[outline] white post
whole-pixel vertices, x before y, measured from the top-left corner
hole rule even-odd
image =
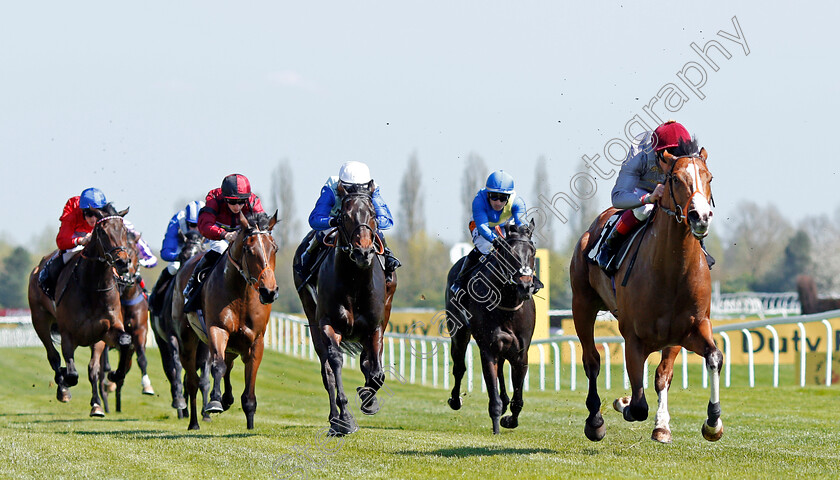
[[[753,343],[752,339],[751,334],[748,329],[742,329],[743,334],[745,335],[747,340],[748,356],[749,379],[750,387],[753,388],[754,386],[754,362]]]
[[[443,354],[443,370],[444,378],[443,383],[444,389],[449,390],[449,342],[443,342],[444,351]]]
[[[773,357],[774,361],[773,374],[773,386],[778,388],[779,376],[779,337],[777,332],[775,328],[768,324],[765,328],[771,332],[773,339],[774,344],[773,347]]]
[[[833,330],[831,325],[829,321],[823,318],[822,323],[826,326],[827,332],[827,340],[826,344],[827,348],[826,369],[826,386],[831,386],[832,376],[832,359],[833,341],[832,336]]]
[[[681,352],[680,353],[681,357],[682,369],[682,385],[683,389],[688,389],[688,370],[687,355],[687,351],[685,348],[681,348]]]
[[[467,377],[468,383],[467,387],[468,387],[467,391],[472,393],[473,387],[473,362],[472,347],[472,343],[469,343],[467,349],[466,353],[467,357]]]
[[[720,332],[724,342],[725,369],[725,386],[730,388],[731,372],[731,344],[729,336],[726,332]]]
[[[605,382],[605,389],[608,390],[611,388],[611,353],[607,342],[603,342],[602,344],[604,348],[605,356],[605,365],[606,369]]]
[[[805,387],[806,350],[806,334],[804,325],[802,322],[798,322],[797,325],[799,329],[800,333],[800,343],[799,347],[800,353],[800,387]]]
[[[427,374],[427,354],[426,356],[427,350],[427,341],[421,341],[421,355],[422,359],[421,370],[421,384],[424,385],[426,384]]]
[[[410,379],[408,383],[415,384],[416,370],[416,355],[413,353],[416,352],[416,341],[412,339],[408,341],[410,342],[410,349],[412,353],[410,356]]]
[[[555,391],[560,391],[560,374],[561,352],[560,347],[557,342],[553,342],[551,345],[554,351],[554,358],[555,360],[554,365],[555,373],[554,377],[555,383]]]
[[[432,340],[433,344],[434,352],[432,362],[432,366],[433,386],[437,388],[438,382],[438,370],[439,362],[438,358],[440,343]]]
[[[544,349],[542,344],[537,344],[538,349],[540,358],[540,377],[539,375],[540,381],[540,391],[545,391],[545,360]]]
[[[623,369],[623,373],[624,389],[626,390],[630,388],[629,376],[628,375],[626,357],[626,346],[625,342],[621,342],[622,347]]]
[[[576,351],[575,342],[571,340],[567,342],[570,348],[570,377],[571,375],[570,383],[570,387],[571,391],[576,391]]]

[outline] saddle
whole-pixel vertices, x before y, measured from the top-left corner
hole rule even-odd
[[[627,256],[630,246],[637,237],[645,230],[645,226],[650,220],[650,216],[630,234],[625,239],[621,245],[615,251],[609,262],[609,267],[618,270]],[[587,254],[587,258],[590,263],[597,265],[597,258],[600,253],[603,243],[609,236],[621,216],[625,210],[621,210],[612,215],[605,224],[598,240],[591,248]]]

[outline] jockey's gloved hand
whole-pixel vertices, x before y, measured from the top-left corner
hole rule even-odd
[[[503,238],[499,236],[498,236],[494,238],[492,242],[492,246],[497,250],[504,248],[505,242]]]
[[[330,217],[330,218],[328,223],[330,227],[337,227],[338,225],[338,221],[337,217]]]

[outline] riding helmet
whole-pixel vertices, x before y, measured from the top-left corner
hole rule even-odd
[[[204,207],[205,203],[202,201],[192,201],[185,207],[185,219],[187,223],[196,224],[198,223],[198,217],[200,209]]]
[[[80,194],[80,208],[83,209],[92,208],[101,209],[108,203],[103,192],[96,188],[87,188]]]
[[[654,130],[654,151],[659,151],[667,148],[678,147],[681,139],[686,142],[691,141],[691,136],[685,127],[673,120],[669,120]]]
[[[368,166],[362,162],[350,161],[342,165],[339,172],[339,180],[344,183],[351,184],[362,184],[370,182],[371,176]]]
[[[251,192],[251,188],[249,180],[244,175],[238,174],[230,174],[224,178],[221,187],[223,197],[227,200],[238,200],[250,198]]]
[[[514,190],[514,180],[512,176],[502,170],[498,170],[492,173],[491,173],[486,182],[486,190],[489,192],[493,192],[505,194],[511,194]]]

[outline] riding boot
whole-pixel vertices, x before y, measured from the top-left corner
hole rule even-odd
[[[321,249],[322,243],[320,233],[317,233],[311,240],[308,247],[301,255],[299,264],[295,265],[295,273],[301,278],[305,280],[309,277],[315,262]]]
[[[162,271],[157,280],[148,299],[149,307],[151,311],[154,315],[159,315],[163,306],[162,304],[165,296],[165,292],[169,283],[174,276],[171,272],[170,274],[168,267]]]
[[[450,288],[453,294],[457,293],[460,288],[462,283],[465,278],[478,264],[478,262],[482,255],[478,249],[474,248],[466,257],[466,258],[462,264],[459,272],[452,284]]]
[[[200,284],[205,272],[213,267],[222,254],[212,250],[207,252],[199,261],[195,267],[191,276],[183,292],[185,300],[184,313],[193,312],[197,310],[197,299],[199,298]]]
[[[599,254],[597,258],[597,263],[607,274],[611,275],[615,273],[615,267],[610,268],[610,261],[618,248],[623,242],[628,235],[620,233],[617,227],[610,232],[608,237],[602,243]]]
[[[47,261],[47,262],[39,272],[38,283],[40,287],[51,300],[55,300],[55,290],[59,275],[64,266],[63,252],[59,252]]]
[[[387,284],[392,281],[393,277],[393,273],[402,265],[400,261],[393,254],[393,253],[389,247],[384,247],[383,255],[384,257],[384,271]]]

